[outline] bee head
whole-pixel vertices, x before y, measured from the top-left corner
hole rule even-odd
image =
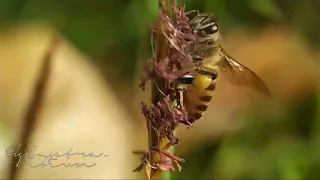
[[[189,25],[192,29],[197,35],[197,40],[198,42],[202,42],[208,40],[217,41],[219,37],[219,26],[217,20],[214,16],[213,14],[207,13],[201,13],[190,20]]]

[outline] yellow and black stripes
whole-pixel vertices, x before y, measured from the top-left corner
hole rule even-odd
[[[188,112],[190,119],[189,121],[192,123],[196,120],[200,119],[201,117],[207,109],[209,105],[212,98],[213,92],[215,90],[216,86],[216,81],[217,75],[216,73],[212,73],[201,71],[197,71],[198,74],[194,77],[189,75],[179,77],[179,82],[185,85],[187,85],[185,90],[183,94],[183,98],[184,104]]]

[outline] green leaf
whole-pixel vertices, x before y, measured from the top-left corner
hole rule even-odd
[[[247,0],[248,6],[254,11],[272,20],[283,20],[284,18],[284,14],[274,0]]]
[[[281,176],[281,178],[286,179],[303,179],[303,178],[299,172],[296,166],[297,162],[294,161],[294,156],[291,156],[287,157],[278,157],[282,160],[280,161],[276,161],[278,162],[280,167],[279,169]]]

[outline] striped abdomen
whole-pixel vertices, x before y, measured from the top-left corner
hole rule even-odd
[[[201,117],[204,113],[209,105],[213,95],[213,93],[216,87],[216,77],[210,77],[209,75],[199,74],[193,79],[192,84],[188,85],[185,92],[184,93],[184,102],[188,112],[191,119],[190,120],[191,123],[201,118]]]

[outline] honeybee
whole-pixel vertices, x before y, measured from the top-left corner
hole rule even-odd
[[[217,20],[214,15],[206,12],[202,13],[196,12],[197,14],[189,21],[189,25],[196,35],[196,42],[188,47],[187,51],[193,58],[193,66],[189,69],[180,70],[185,73],[178,77],[178,89],[182,91],[183,102],[191,119],[190,120],[191,123],[201,118],[209,105],[216,87],[218,76],[222,73],[226,73],[226,77],[233,83],[240,85],[250,86],[267,95],[271,95],[269,88],[266,85],[263,80],[251,70],[237,61],[229,55],[219,43],[220,37],[219,25]],[[185,72],[189,72],[186,75]]]

